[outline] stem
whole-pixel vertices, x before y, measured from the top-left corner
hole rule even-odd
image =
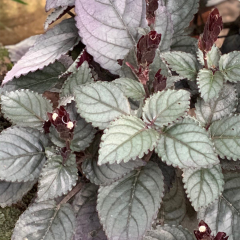
[[[79,182],[65,197],[64,197],[57,206],[60,207],[60,205],[67,203],[70,199],[80,191],[83,185],[83,182]]]
[[[147,83],[145,83],[147,84],[142,86],[144,86],[145,94],[146,92],[146,97],[144,98],[148,98],[150,95]]]
[[[71,11],[66,12],[72,17],[75,17],[75,13],[74,15]]]
[[[207,70],[208,68],[208,66],[206,53],[207,52],[203,51],[204,65]]]

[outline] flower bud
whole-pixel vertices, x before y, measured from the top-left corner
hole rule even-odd
[[[67,123],[67,128],[70,129],[72,129],[74,127],[74,123],[70,121]]]

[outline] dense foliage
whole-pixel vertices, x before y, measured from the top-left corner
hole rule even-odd
[[[88,239],[131,240],[177,239],[186,240],[237,240],[240,236],[240,172],[240,122],[239,107],[240,53],[236,51],[222,55],[215,43],[222,28],[222,19],[217,9],[211,11],[203,32],[197,40],[188,36],[190,30],[186,28],[199,8],[198,0],[58,0],[46,0],[46,10],[55,9],[48,17],[45,24],[47,30],[44,34],[33,37],[9,49],[11,59],[15,64],[2,81],[1,96],[1,111],[5,119],[11,122],[13,126],[3,129],[0,135],[0,207],[7,207],[20,201],[24,195],[37,185],[37,193],[26,210],[19,218],[12,234],[12,240],[84,240]],[[187,197],[198,214],[199,223],[194,234],[180,225],[187,212]],[[48,29],[49,25],[67,13],[72,16],[72,7],[77,14]],[[46,97],[46,92],[60,97],[52,103]]]

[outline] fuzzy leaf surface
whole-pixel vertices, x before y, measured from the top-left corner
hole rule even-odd
[[[102,0],[98,1],[92,0],[76,0],[76,5],[75,9],[77,16],[76,15],[77,26],[79,30],[79,34],[82,38],[83,43],[86,45],[87,50],[102,67],[116,74],[121,69],[117,62],[117,59],[123,59],[128,53],[131,48],[137,43],[138,35],[137,28],[142,27],[143,28],[147,26],[146,15],[146,4],[144,0],[137,0],[133,1],[129,0],[118,0],[114,1],[108,0]]]
[[[166,90],[168,91],[163,91],[155,93],[151,97],[146,100],[145,105],[143,108],[143,119],[145,123],[154,125],[156,127],[161,127],[166,126],[181,117],[184,116],[189,108],[190,103],[189,98],[190,100],[190,94],[188,91],[182,90]]]
[[[172,21],[173,21],[173,25],[174,35],[177,36],[182,34],[183,32],[184,34],[184,29],[189,26],[190,23],[193,18],[195,13],[197,13],[199,5],[199,0],[194,0],[190,1],[186,0],[180,0],[176,2],[175,0],[164,0],[168,11],[171,15]]]
[[[88,179],[93,183],[97,185],[101,185],[104,186],[109,185],[114,182],[121,178],[136,168],[144,166],[147,163],[140,159],[132,160],[126,163],[122,162],[119,164],[116,163],[112,164],[104,164],[100,166],[97,165],[97,159],[93,158],[88,158],[83,162],[82,167],[83,172]]]
[[[37,93],[32,92],[28,90],[20,90],[22,91],[8,92],[1,96],[1,101],[2,111],[6,117],[19,126],[26,127],[30,127],[35,128],[41,130],[44,122],[47,118],[47,112],[52,112],[52,105],[49,100],[45,98]]]
[[[121,89],[118,88],[116,84],[112,83],[101,82],[97,82],[88,85],[82,86],[77,87],[75,91],[75,100],[77,104],[78,111],[82,117],[86,119],[87,122],[91,122],[94,127],[99,127],[101,130],[107,127],[111,121],[117,118],[122,115],[129,115],[131,111],[130,106],[127,99],[124,95]]]
[[[71,154],[68,158],[67,162],[63,165],[63,157],[59,155],[56,155],[48,159],[46,164],[43,169],[40,177],[38,191],[38,196],[37,200],[39,201],[43,201],[56,198],[63,195],[67,194],[67,192],[71,190],[74,185],[75,187],[78,176],[78,171],[76,163],[76,158],[75,154]]]
[[[181,52],[164,52],[166,53],[162,53],[161,56],[167,63],[172,70],[175,71],[181,76],[188,79],[189,80],[195,80],[197,76],[198,67],[197,64],[197,60],[195,56],[189,53]]]
[[[179,225],[182,221],[186,213],[186,207],[185,192],[182,184],[179,178],[176,178],[174,182],[172,187],[169,192],[165,193],[162,204],[162,206],[159,212],[158,217],[160,220],[164,221],[165,224],[175,225]]]
[[[36,181],[24,182],[12,182],[0,181],[0,207],[5,208],[3,207],[10,206],[16,203],[20,200],[21,200],[24,195],[30,190],[31,190]]]
[[[235,112],[237,104],[237,94],[234,85],[230,84],[224,84],[224,86],[219,94],[219,97],[217,98],[212,99],[208,102],[203,102],[205,101],[199,98],[196,103],[195,106],[196,110],[195,111],[197,119],[204,125],[209,124],[226,116],[228,116],[232,113]]]
[[[59,75],[65,71],[66,69],[62,63],[58,62],[54,62],[56,63],[51,64],[48,66],[43,68],[42,70],[38,70],[32,73],[33,72],[31,72],[24,76],[20,76],[19,78],[15,78],[11,81],[7,82],[3,87],[4,92],[5,91],[14,91],[20,89],[28,89],[39,93],[43,93],[45,91],[50,89],[56,85],[60,80],[59,79]]]
[[[220,165],[216,165],[211,168],[203,169],[204,168],[198,169],[188,169],[184,170],[183,174],[183,178],[184,186],[186,190],[186,192],[195,210],[197,211],[201,208],[207,207],[207,206],[215,201],[221,194],[223,190],[224,183],[222,171]]]
[[[65,14],[65,10],[66,12],[68,8],[68,6],[63,6],[65,7],[59,7],[55,9],[48,15],[44,24],[44,30],[46,31],[51,24],[60,18]]]
[[[240,79],[240,56],[239,51],[234,51],[227,54],[221,56],[219,63],[219,67],[223,74],[226,79],[227,80],[231,82],[238,82]]]
[[[209,226],[214,234],[220,231],[225,232],[227,236],[229,236],[228,240],[238,240],[240,237],[240,231],[239,227],[240,223],[240,204],[239,206],[240,198],[240,173],[229,173],[224,175],[225,183],[224,190],[222,196],[210,206],[206,208],[201,210],[198,214],[198,219],[204,220]]]
[[[221,57],[221,53],[218,47],[214,44],[209,52],[206,53],[207,58],[208,68],[210,68],[214,69],[218,67],[219,65],[219,61]],[[199,48],[198,51],[198,59],[201,65],[204,66],[204,62],[203,53]]]
[[[98,164],[101,165],[107,163],[113,164],[114,163],[127,162],[133,158],[135,159],[136,157],[143,158],[144,154],[152,150],[155,146],[159,135],[158,132],[153,129],[147,129],[143,121],[135,116],[125,116],[113,122],[105,131],[101,138],[102,142],[100,144]]]
[[[14,231],[13,230],[12,240],[26,239],[31,240],[51,240],[55,239],[62,240],[71,240],[72,238],[75,226],[75,216],[73,211],[71,205],[67,203],[60,206],[57,206],[54,201],[44,201],[46,202],[35,203],[30,206],[20,217],[16,224]]]
[[[214,143],[216,150],[217,154],[222,158],[227,157],[227,159],[231,160],[232,159],[236,161],[236,160],[240,158],[240,147],[239,149],[240,141],[240,115],[226,117],[220,120],[213,123],[210,127],[210,129],[211,137]]]
[[[109,186],[100,187],[98,197],[97,209],[100,217],[100,221],[103,225],[103,227],[109,239],[120,240],[141,240],[146,230],[148,230],[157,211],[160,205],[164,190],[163,177],[161,172],[156,163],[149,162],[146,166],[132,172],[119,181],[114,183]]]
[[[185,118],[172,126],[166,129],[160,138],[157,145],[156,150],[159,156],[165,162],[169,165],[171,164],[175,167],[183,168],[194,168],[207,167],[219,163],[219,161],[214,151],[212,141],[209,139],[207,131],[198,125],[193,119],[189,118]]]
[[[47,0],[46,3],[45,10],[48,11],[53,8],[55,8],[67,6],[74,6],[75,4],[75,0]]]
[[[195,239],[191,233],[186,229],[181,226],[174,226],[164,225],[162,226],[156,226],[158,227],[154,230],[148,231],[146,235],[144,236],[143,240],[176,240],[174,239],[183,240],[193,240]]]
[[[96,208],[97,202],[97,194],[98,186],[94,185],[95,184],[87,183],[89,184],[85,184],[81,190],[75,197],[73,204],[74,209],[77,216],[76,223],[76,229],[75,234],[73,240],[87,239],[96,240],[107,240],[107,238],[100,223],[98,215]]]
[[[155,30],[156,32],[161,34],[161,41],[159,45],[159,48],[161,52],[170,50],[171,42],[172,44],[173,30],[173,23],[170,14],[165,6],[159,6],[155,13]]]
[[[91,69],[90,69],[88,64],[86,60],[78,69],[69,76],[67,80],[64,84],[62,88],[60,96],[63,97],[70,95],[72,95],[75,89],[78,85],[82,85],[84,84],[93,82],[92,74],[91,73]]]
[[[88,123],[83,119],[81,119],[77,121],[77,124],[75,128],[74,129],[74,136],[71,142],[70,147],[72,151],[74,151],[79,152],[84,150],[89,146],[93,139],[95,135],[96,131],[92,126],[92,125]]]
[[[174,36],[172,41],[171,50],[174,51],[180,51],[184,52],[191,53],[195,54],[197,50],[197,39],[191,37],[187,35],[182,35],[180,36]]]
[[[113,81],[113,82],[120,86],[123,92],[126,97],[131,98],[134,100],[139,100],[144,99],[145,95],[145,91],[143,85],[139,82],[135,80],[128,78],[119,78]]]
[[[39,176],[40,172],[45,161],[45,148],[48,144],[48,140],[45,135],[37,130],[29,128],[12,127],[5,130],[0,134],[0,143],[1,147],[0,150],[0,166],[1,164],[0,173],[0,179],[2,180],[14,182],[16,181],[20,182],[21,181],[23,182],[32,181]]]
[[[19,42],[18,44],[5,46],[6,49],[8,50],[11,62],[15,63],[14,64],[20,60],[23,55],[35,44],[36,40],[38,37],[38,35],[35,35],[23,40],[24,41]]]
[[[201,95],[205,102],[207,102],[210,100],[219,96],[219,92],[220,92],[223,86],[224,80],[224,78],[221,72],[217,71],[213,74],[212,70],[206,69],[201,69],[198,74],[197,81],[200,88]]]
[[[7,74],[2,83],[4,84],[11,80],[15,77],[20,77],[21,75],[25,75],[30,72],[33,72],[39,69],[43,69],[46,66],[58,59],[70,50],[78,43],[80,39],[78,35],[77,28],[76,28],[74,19],[67,19],[62,21],[62,22],[38,37],[33,47],[29,49],[29,50],[14,66]]]

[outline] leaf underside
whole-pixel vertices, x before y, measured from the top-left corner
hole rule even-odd
[[[74,6],[75,2],[75,0],[66,0],[68,1],[64,0],[47,0],[46,3],[45,10],[48,11],[53,8],[55,8],[67,6]]]
[[[2,83],[4,84],[11,80],[15,77],[20,77],[21,75],[25,75],[30,72],[33,72],[39,69],[43,69],[46,66],[52,63],[70,50],[79,42],[80,38],[78,34],[74,19],[67,19],[62,21],[62,22],[46,32],[45,34],[39,35],[34,45],[14,66],[7,74]]]
[[[79,34],[82,38],[83,43],[86,45],[87,50],[102,67],[116,74],[121,69],[117,62],[117,59],[122,59],[136,43],[138,36],[137,27],[147,27],[146,16],[146,4],[144,0],[137,0],[133,1],[129,0],[115,0],[117,1],[103,0],[98,1],[92,0],[76,0],[76,5],[75,10],[77,14],[76,18]]]

